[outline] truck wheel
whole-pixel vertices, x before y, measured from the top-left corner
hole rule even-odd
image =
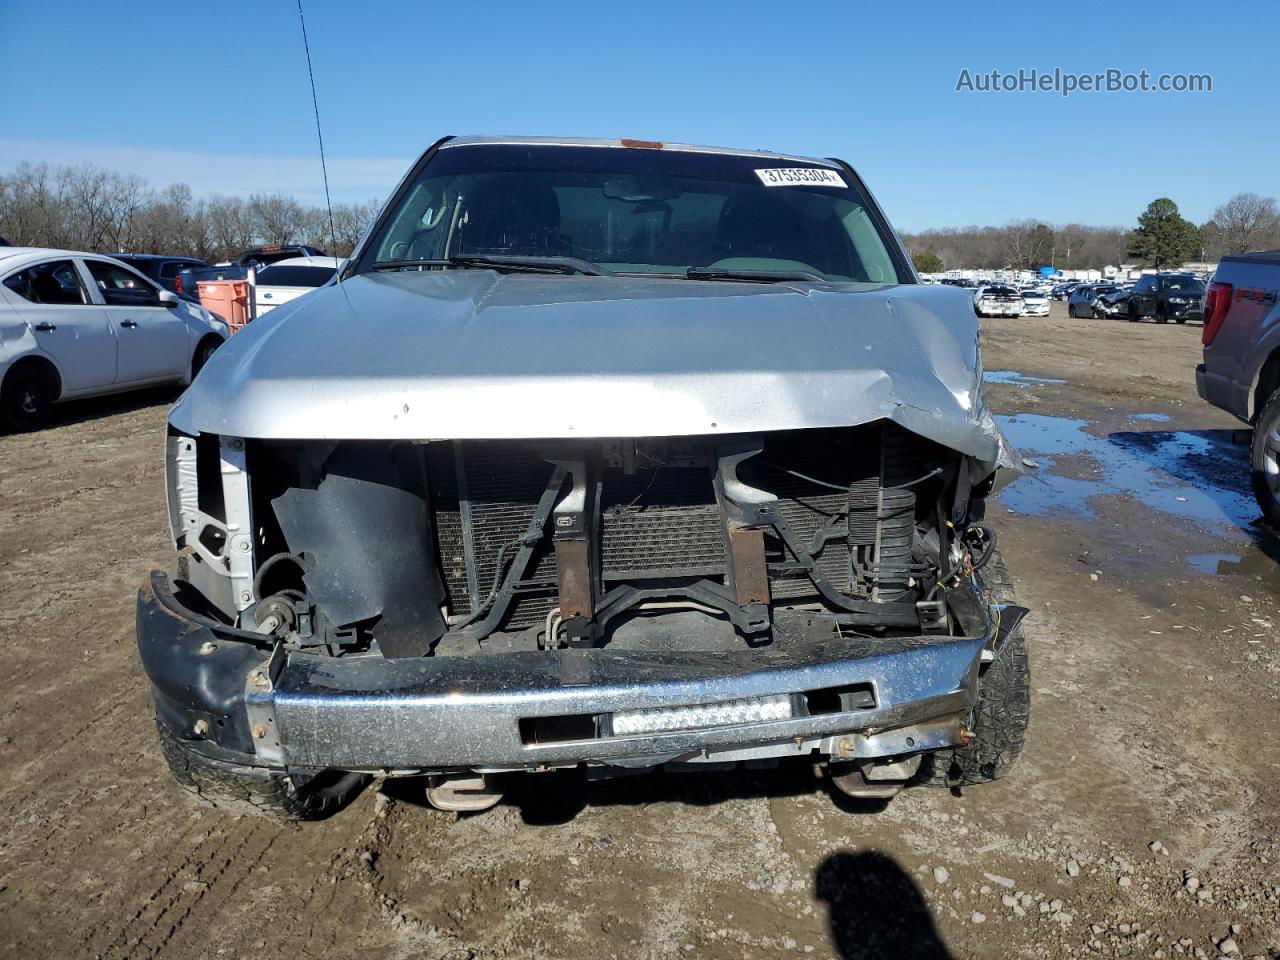
[[[1276,389],[1270,396],[1263,407],[1255,425],[1251,447],[1251,481],[1255,497],[1267,522],[1275,528],[1280,528],[1280,389]]]
[[[236,816],[259,816],[283,822],[324,819],[349,803],[370,778],[364,774],[329,771],[310,776],[286,775],[262,768],[215,760],[190,750],[162,722],[157,722],[162,753],[170,771],[180,786],[200,804]]]
[[[1029,666],[1025,638],[1020,624],[995,652],[995,659],[982,667],[979,682],[979,694],[971,726],[973,739],[964,746],[924,755],[919,782],[946,787],[984,783],[1001,778],[1011,769],[1022,751],[1030,713]],[[996,603],[1015,603],[1014,590],[1002,557],[997,550],[978,574],[979,581]]]

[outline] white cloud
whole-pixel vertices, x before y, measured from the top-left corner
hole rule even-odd
[[[324,192],[318,152],[309,156],[258,154],[222,154],[65,142],[0,139],[0,172],[8,171],[23,161],[56,165],[77,165],[86,163],[140,176],[156,188],[180,181],[189,185],[197,196],[215,193],[246,196],[256,192],[284,192],[307,204],[323,204]],[[334,203],[384,200],[416,157],[380,158],[335,157],[327,156],[330,189]]]

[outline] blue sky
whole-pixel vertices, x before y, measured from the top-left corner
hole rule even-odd
[[[1239,190],[1280,195],[1280,145],[1272,48],[1280,26],[1280,2],[1237,3],[1219,12],[1203,3],[1059,4],[657,2],[642,3],[398,3],[304,0],[335,201],[381,199],[422,149],[441,134],[470,132],[618,136],[765,148],[846,158],[861,174],[903,231],[1034,217],[1053,222],[1129,224],[1152,197],[1168,195],[1197,223]],[[196,4],[67,0],[54,11],[45,0],[0,0],[0,172],[20,162],[94,163],[140,174],[156,185],[183,180],[199,194],[285,190],[310,203],[322,198],[310,96],[295,3],[290,0]],[[1105,70],[1211,74],[1212,93],[967,93],[954,90],[962,69],[978,73],[1055,68],[1081,74]]]

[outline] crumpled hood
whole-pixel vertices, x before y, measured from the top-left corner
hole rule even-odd
[[[948,286],[851,284],[825,286],[522,274],[461,270],[360,275],[285,304],[251,324],[218,350],[170,415],[178,430],[258,438],[297,439],[443,439],[677,436],[855,425],[883,418],[986,463],[991,469],[1016,463],[983,400],[977,324],[968,293]]]

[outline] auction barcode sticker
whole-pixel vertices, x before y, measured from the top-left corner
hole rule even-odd
[[[837,171],[821,168],[767,168],[754,171],[766,187],[787,186],[820,186],[847,187],[846,183]]]

